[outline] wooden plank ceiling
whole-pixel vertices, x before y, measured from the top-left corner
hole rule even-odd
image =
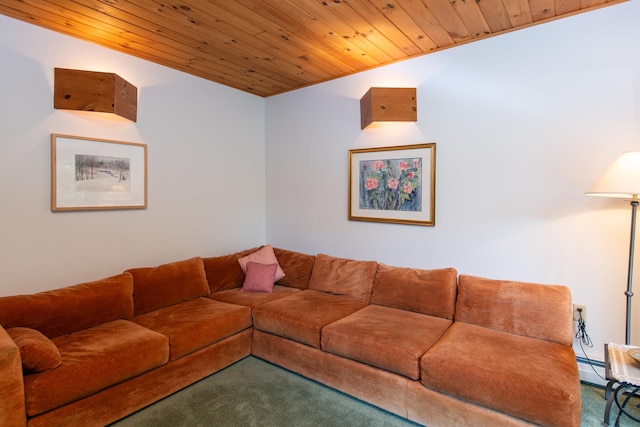
[[[617,3],[625,0],[237,0],[0,0],[0,13],[39,26],[88,41],[250,93],[265,97],[473,41]],[[115,70],[91,70],[111,72]]]

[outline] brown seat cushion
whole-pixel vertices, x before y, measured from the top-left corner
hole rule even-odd
[[[99,280],[29,295],[8,296],[0,298],[0,323],[4,328],[19,327],[28,327],[39,331],[50,339],[55,337],[89,328],[118,319],[127,319],[133,317],[133,292],[132,277],[128,272]]]
[[[134,322],[169,337],[170,343],[170,359],[173,360],[212,344],[243,330],[251,327],[251,308],[228,304],[206,298],[196,298],[191,300],[142,315],[133,319]]]
[[[310,290],[304,290],[277,300],[254,307],[253,312],[254,328],[284,337],[312,346],[320,348],[320,338],[321,329],[327,324],[344,317],[366,306],[365,302],[356,299],[333,295],[327,293]]]
[[[55,369],[25,376],[25,387],[27,414],[33,416],[81,398],[150,370],[167,362],[169,353],[168,339],[162,335],[126,320],[118,320],[52,339],[62,355],[62,364]]]
[[[213,293],[210,298],[217,301],[251,307],[253,307],[282,298],[295,293],[300,292],[300,289],[285,286],[275,285],[271,293],[262,293],[256,292],[254,293],[242,292],[241,288],[237,288],[225,290]]]
[[[136,268],[128,270],[133,276],[134,294],[134,315],[136,316],[201,296],[208,296],[210,292],[202,259],[198,256],[190,259],[160,265],[156,267]]]
[[[419,379],[420,371],[419,363],[422,356],[443,334],[452,323],[452,321],[436,317],[398,309],[374,305],[370,305],[326,326],[322,329],[322,349],[327,352],[342,356],[406,376],[415,380]]]
[[[424,386],[542,425],[579,425],[581,402],[581,390],[574,351],[570,346],[498,331],[456,321],[444,335],[421,359],[421,381]]]
[[[308,289],[329,293],[336,295],[345,296],[361,300],[368,303],[370,298],[377,267],[377,262],[373,261],[361,261],[335,257],[322,254],[318,254],[314,263]]]

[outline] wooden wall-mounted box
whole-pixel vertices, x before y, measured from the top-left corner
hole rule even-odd
[[[400,121],[417,121],[417,101],[415,88],[389,88],[373,87],[360,99],[361,119],[361,129],[365,128],[374,122],[387,121],[387,122]]]
[[[69,69],[55,68],[54,73],[54,108],[61,109],[102,112],[113,113],[133,121],[137,121],[137,88],[120,77],[113,73],[73,70]]]

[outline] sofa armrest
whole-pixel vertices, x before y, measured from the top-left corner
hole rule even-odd
[[[8,334],[4,328],[0,325],[0,425],[8,427],[22,427],[26,426],[25,400],[24,385],[20,352],[17,346]]]

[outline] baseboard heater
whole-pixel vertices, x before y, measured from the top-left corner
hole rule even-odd
[[[596,360],[589,358],[580,356],[576,356],[580,375],[581,382],[604,387],[606,383],[604,371],[605,366],[604,361]]]

